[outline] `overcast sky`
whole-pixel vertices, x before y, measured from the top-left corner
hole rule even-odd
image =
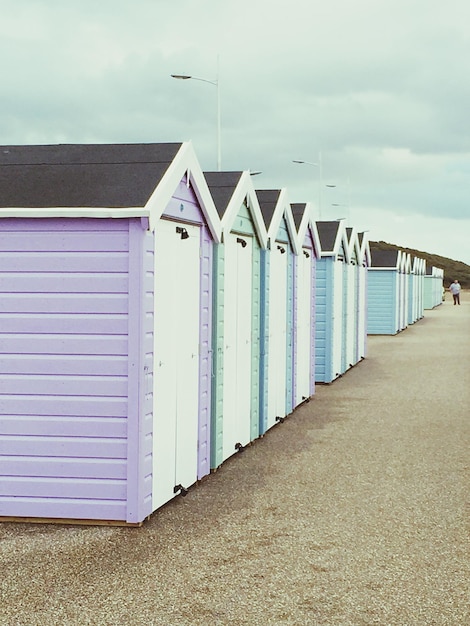
[[[369,232],[370,238],[412,247],[470,263],[470,28],[469,0],[450,0],[434,3],[426,0],[223,0],[0,0],[1,144],[100,142],[167,142],[191,140],[204,170],[216,170],[216,86],[199,81],[171,79],[172,72],[215,81],[219,58],[222,169],[262,171],[254,180],[258,188],[287,188],[291,202],[315,201],[322,219],[348,218],[350,225]],[[321,155],[323,177],[318,166],[293,164],[294,159],[318,163]]]

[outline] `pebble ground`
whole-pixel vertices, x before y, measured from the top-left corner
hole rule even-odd
[[[470,293],[464,292],[460,308],[447,301],[396,337],[369,337],[368,357],[331,385],[318,387],[313,399],[201,483],[157,512],[140,528],[90,527],[0,523],[0,626],[223,626],[227,625],[358,626],[464,626],[470,623],[469,465],[470,421]]]

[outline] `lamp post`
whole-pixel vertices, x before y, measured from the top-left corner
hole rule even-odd
[[[217,73],[215,81],[189,75],[175,74],[171,74],[171,77],[180,80],[195,80],[207,83],[212,85],[216,87],[217,101],[217,170],[221,172],[221,118],[220,95],[219,66],[219,59],[217,59]]]
[[[336,218],[339,219],[347,219],[348,222],[349,220],[349,206],[348,204],[332,203],[331,206],[334,207],[342,207],[347,208],[347,218]]]
[[[347,194],[346,203],[332,203],[331,206],[338,207],[343,207],[347,208],[348,221],[350,221],[351,217],[351,202],[350,183],[350,179],[348,175],[347,182]],[[337,187],[336,183],[331,185],[327,185],[327,187]],[[344,192],[341,194],[344,195]],[[341,186],[340,184],[340,188],[341,190]]]
[[[323,176],[322,154],[320,151],[318,154],[318,162],[313,162],[302,160],[294,160],[291,162],[298,164],[304,164],[316,167],[318,167],[319,171],[319,189],[318,193],[319,211],[319,221],[321,221],[322,209],[322,198]]]

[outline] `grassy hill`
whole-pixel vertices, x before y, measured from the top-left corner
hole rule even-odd
[[[470,266],[462,262],[438,255],[424,252],[413,249],[400,246],[382,241],[376,242],[371,241],[369,246],[384,250],[401,250],[414,256],[425,259],[430,265],[440,268],[444,270],[444,285],[446,289],[453,280],[458,279],[463,289],[470,289]]]

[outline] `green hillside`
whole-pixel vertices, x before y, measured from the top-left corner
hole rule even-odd
[[[430,265],[440,268],[444,270],[444,285],[446,289],[453,280],[458,279],[463,289],[470,289],[470,266],[462,262],[438,255],[424,252],[409,248],[402,247],[397,245],[388,243],[383,241],[375,242],[370,241],[370,247],[376,248],[384,250],[401,250],[414,256],[425,259]]]

